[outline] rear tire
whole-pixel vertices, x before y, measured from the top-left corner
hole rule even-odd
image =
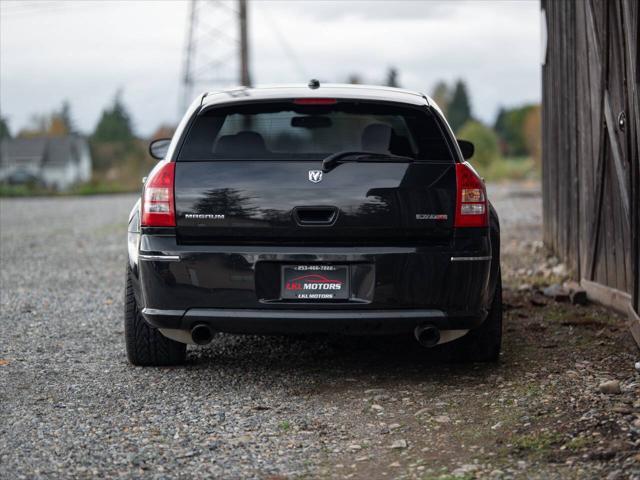
[[[500,270],[498,273],[498,277],[491,306],[486,319],[479,327],[468,332],[465,336],[449,345],[442,345],[450,348],[450,359],[457,362],[497,362],[501,351],[502,329],[502,287]]]
[[[145,321],[140,312],[134,294],[130,276],[132,271],[127,266],[124,306],[124,328],[127,357],[130,363],[139,366],[167,366],[183,364],[186,358],[186,345],[164,337],[157,329],[152,327]]]

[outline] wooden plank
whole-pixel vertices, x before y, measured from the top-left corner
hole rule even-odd
[[[570,176],[571,186],[569,194],[570,214],[571,222],[569,251],[570,255],[569,268],[577,275],[573,278],[580,278],[580,256],[581,252],[580,243],[580,212],[579,195],[580,191],[579,178],[580,165],[578,149],[579,141],[582,137],[578,122],[578,95],[569,95],[570,100],[570,114],[566,121],[570,125],[572,133],[568,137],[570,141]],[[577,92],[578,78],[578,58],[575,54],[577,39],[577,21],[576,23],[577,6],[576,2],[569,2],[571,23],[570,34],[570,47],[568,51],[572,54],[570,63],[572,74],[569,78],[569,85],[570,91]]]
[[[628,112],[627,95],[627,60],[624,22],[622,18],[622,1],[609,2],[609,18],[608,33],[610,37],[608,79],[609,87],[605,94],[605,117],[610,143],[610,159],[608,166],[612,181],[609,191],[611,229],[609,247],[612,253],[610,268],[612,274],[606,284],[625,291],[632,291],[630,269],[630,245],[629,241],[631,227],[630,206],[630,180],[629,145],[630,133],[626,128],[623,132],[618,125],[618,112]]]
[[[557,153],[553,147],[555,143],[555,122],[553,121],[557,107],[556,102],[551,101],[551,89],[553,89],[555,82],[554,80],[557,51],[558,34],[555,24],[557,21],[557,6],[552,2],[547,5],[552,12],[549,17],[550,22],[549,29],[549,39],[551,43],[549,47],[549,65],[547,69],[547,79],[548,77],[546,96],[549,100],[546,105],[552,105],[547,114],[549,119],[547,133],[548,162],[546,164],[546,187],[549,200],[547,204],[549,224],[549,234],[548,243],[554,251],[557,251],[557,238],[556,233],[557,213],[557,209],[556,191],[554,187],[557,161],[556,157]]]
[[[640,90],[640,54],[638,50],[640,23],[640,5],[637,0],[591,0],[572,2],[541,0],[548,22],[548,45],[547,60],[542,70],[543,84],[543,164],[542,181],[545,242],[571,267],[577,270],[591,298],[626,314],[630,304],[635,320],[629,324],[640,345],[640,320],[637,315],[640,298],[640,157],[640,105],[638,101]],[[618,128],[618,115],[622,110],[628,115],[625,131]]]
[[[606,200],[604,212],[607,212],[605,219],[607,223],[605,230],[607,234],[607,243],[606,256],[608,275],[603,283],[608,286],[619,289],[624,291],[624,257],[621,233],[620,200],[616,186],[616,173],[613,164],[613,154],[611,141],[609,141],[607,168],[608,183],[605,195]],[[605,92],[605,105],[608,98],[612,110],[618,111],[622,102],[621,87],[622,83],[620,55],[621,45],[618,2],[611,2],[608,6],[609,11],[608,18],[609,22],[606,30],[609,37],[607,79],[608,88]],[[619,144],[620,142],[617,126],[606,122],[606,115],[605,121],[609,138],[613,136]]]
[[[629,325],[630,330],[638,346],[640,346],[640,315],[634,310],[632,301],[630,302],[628,307]]]
[[[591,278],[589,253],[592,240],[590,234],[594,228],[591,224],[594,217],[599,199],[594,198],[594,192],[597,192],[596,173],[599,158],[601,121],[599,108],[600,102],[598,96],[601,80],[598,70],[595,65],[594,53],[595,47],[589,40],[587,12],[588,6],[586,2],[577,2],[577,21],[580,33],[578,37],[576,57],[585,60],[578,63],[580,83],[577,92],[578,98],[583,98],[584,102],[578,102],[582,107],[582,112],[578,119],[578,126],[582,133],[581,149],[579,153],[582,166],[579,173],[580,195],[579,199],[580,217],[580,237],[581,241],[580,260],[580,276]]]
[[[636,72],[635,79],[634,93],[631,99],[634,103],[635,107],[635,126],[636,146],[635,155],[630,158],[635,158],[634,166],[635,168],[634,195],[634,205],[636,209],[636,213],[633,218],[635,219],[635,226],[633,236],[633,243],[635,247],[635,308],[636,314],[640,313],[640,48],[637,43],[640,43],[640,7],[637,3],[633,3],[635,10],[635,42],[636,48],[635,71]]]
[[[611,99],[608,90],[605,90],[604,97],[604,111],[607,127],[607,131],[611,149],[617,182],[616,186],[619,190],[623,216],[626,225],[630,227],[629,190],[627,185],[626,176],[624,169],[621,150],[616,133],[617,123],[612,112]]]
[[[640,41],[640,8],[637,2],[634,0],[635,13],[630,3],[632,0],[622,1],[622,8],[623,26],[625,41],[625,49],[627,72],[626,71],[629,108],[630,115],[628,128],[631,133],[635,134],[635,152],[637,155],[640,151],[640,107],[640,48],[637,46]],[[631,154],[630,159],[636,159],[636,163],[640,162],[640,157]],[[634,26],[633,17],[635,17],[635,29]]]
[[[626,292],[582,278],[580,283],[587,293],[589,299],[604,306],[611,308],[621,314],[627,315],[629,310],[629,306],[631,302],[631,295]]]
[[[629,158],[631,162],[631,224],[631,271],[632,277],[631,282],[633,294],[633,306],[636,316],[640,309],[640,49],[638,45],[640,38],[640,8],[635,0],[627,0],[622,2],[622,11],[627,71],[627,81],[629,113],[627,127],[630,135],[636,136],[629,139]],[[638,323],[638,334],[633,334],[640,345],[640,323]]]
[[[607,153],[609,148],[605,152],[607,164],[605,168],[605,172],[602,209],[603,213],[601,220],[601,243],[599,247],[599,257],[600,263],[603,268],[601,275],[596,274],[593,281],[598,281],[604,285],[615,287],[615,246],[613,232],[614,227],[613,220],[611,213],[614,207],[611,203],[612,191],[612,187],[611,176],[607,167],[610,162],[610,157]],[[609,146],[607,141],[607,148]]]
[[[543,132],[543,150],[544,154],[542,170],[544,225],[544,241],[554,251],[559,251],[558,232],[558,174],[558,139],[560,135],[558,122],[559,104],[555,99],[557,92],[557,72],[558,58],[561,53],[560,44],[560,5],[556,2],[549,2],[545,1],[544,6],[547,12],[548,29],[548,58],[543,70],[543,95],[546,100],[543,104],[544,127]]]
[[[602,213],[602,208],[604,199],[605,169],[605,142],[601,141],[597,162],[596,173],[597,184],[595,194],[595,201],[596,211],[591,223],[590,230],[590,240],[588,254],[588,265],[587,269],[588,275],[587,279],[595,279],[596,258],[598,254],[598,248],[600,236]]]
[[[603,65],[601,51],[607,48],[605,45],[599,40],[607,37],[598,33],[603,30],[596,24],[596,18],[600,18],[604,19],[605,15],[599,16],[595,15],[596,8],[594,4],[596,0],[589,0],[587,3],[587,10],[588,30],[593,47],[594,45],[595,60],[597,65],[601,66]]]
[[[555,165],[557,171],[554,181],[554,190],[556,197],[556,228],[557,248],[556,252],[563,256],[565,252],[565,233],[566,227],[564,195],[560,188],[560,181],[566,182],[566,175],[565,171],[567,158],[566,156],[565,144],[558,140],[565,137],[567,133],[564,125],[566,95],[557,95],[555,118],[558,124],[558,134],[556,135],[554,149],[557,156],[557,161]],[[559,31],[558,56],[557,71],[554,79],[555,87],[561,92],[558,79],[565,75],[564,68],[566,64],[567,50],[566,39],[566,24],[567,22],[565,9],[566,3],[559,3],[557,7],[560,11],[559,12],[558,20],[562,27]]]
[[[604,125],[599,128],[599,144],[596,172],[596,180],[595,203],[596,213],[591,223],[589,236],[590,240],[589,245],[590,249],[586,251],[588,262],[587,272],[589,279],[595,279],[596,275],[596,260],[600,238],[600,227],[602,215],[602,209],[605,180],[605,162],[606,158]],[[599,73],[599,80],[600,92],[598,96],[600,100],[601,112],[604,101],[604,93],[606,88],[606,84],[605,80],[606,76],[605,71],[606,65],[603,65],[599,47],[599,44],[593,10],[593,0],[590,0],[587,4],[586,12],[587,22],[587,31],[593,47],[593,54],[596,65],[596,69]]]

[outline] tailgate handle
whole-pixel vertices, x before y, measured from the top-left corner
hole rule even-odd
[[[297,224],[303,226],[329,226],[334,224],[338,216],[338,211],[337,207],[297,207],[293,209],[293,216]]]

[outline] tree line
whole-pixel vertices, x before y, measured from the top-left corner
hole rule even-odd
[[[473,161],[486,168],[494,161],[503,157],[531,157],[539,167],[541,153],[540,106],[536,104],[528,104],[512,108],[500,107],[493,125],[488,125],[476,118],[473,114],[467,86],[463,80],[457,80],[452,86],[442,81],[436,84],[432,92],[432,97],[442,110],[455,134],[460,138],[472,141],[475,145],[476,150]]]
[[[109,105],[104,108],[93,132],[87,136],[93,161],[93,183],[101,186],[110,185],[116,190],[127,190],[139,188],[140,179],[152,167],[154,162],[146,153],[146,141],[138,138],[134,129],[132,118],[123,100],[122,91],[118,90]],[[32,116],[28,125],[16,133],[16,138],[57,137],[80,133],[72,117],[70,102],[64,100],[60,107],[48,114]],[[8,122],[0,116],[0,139],[12,137]]]
[[[469,90],[464,80],[460,79],[451,83],[440,81],[435,84],[430,93],[443,112],[456,136],[473,142],[476,148],[472,162],[481,169],[488,169],[494,164],[508,158],[529,157],[533,160],[535,167],[539,168],[541,151],[540,106],[535,104],[524,105],[512,108],[500,108],[493,124],[487,124],[476,117],[472,109]],[[146,153],[146,144],[136,135],[131,115],[123,100],[122,91],[118,90],[109,105],[103,110],[94,130],[88,137],[91,148],[96,176],[138,185],[123,177],[133,175],[136,183],[139,176],[145,173],[153,162]],[[42,136],[60,136],[79,132],[73,120],[70,103],[65,100],[59,108],[47,115],[34,116],[27,127],[17,133],[17,137],[26,138]],[[396,68],[390,67],[381,83],[391,87],[400,87],[400,75]],[[0,138],[12,137],[7,121],[0,116]],[[172,126],[161,125],[152,137],[171,136],[173,130]],[[362,83],[362,77],[353,73],[346,80],[351,83]]]
[[[493,164],[509,159],[527,157],[532,159],[535,168],[539,169],[541,162],[541,112],[539,104],[527,104],[511,108],[501,107],[493,124],[486,124],[474,116],[472,109],[469,90],[465,81],[460,79],[450,83],[438,81],[429,92],[431,97],[441,109],[456,136],[474,142],[475,152],[472,162],[485,170]],[[391,66],[387,71],[383,82],[386,86],[401,87],[398,70]],[[347,82],[357,84],[364,83],[360,74],[352,74],[347,77]]]

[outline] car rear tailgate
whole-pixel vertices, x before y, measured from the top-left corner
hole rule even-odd
[[[452,162],[372,163],[345,163],[324,174],[318,183],[310,181],[310,171],[319,170],[321,165],[307,161],[247,161],[178,162],[176,167],[175,188],[177,233],[179,241],[185,243],[283,243],[316,242],[333,243],[416,242],[447,243],[452,236],[456,195],[455,167]]]

